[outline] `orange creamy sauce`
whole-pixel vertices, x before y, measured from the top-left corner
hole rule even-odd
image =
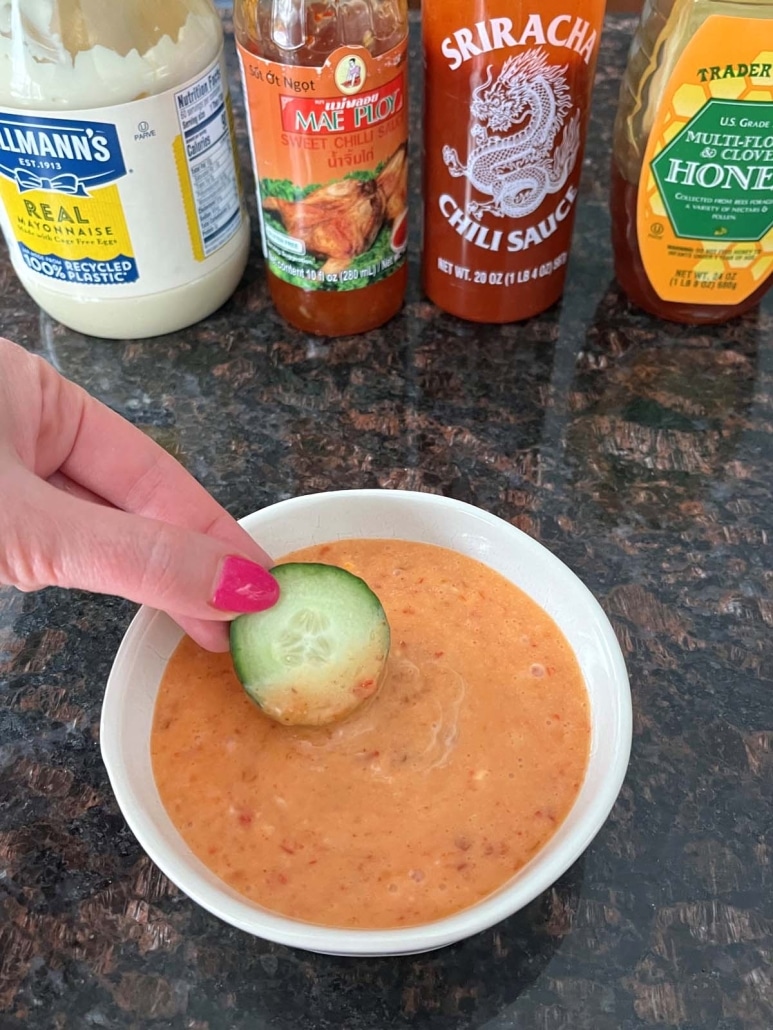
[[[577,661],[557,626],[542,609],[497,573],[470,558],[431,545],[389,540],[347,540],[297,551],[286,559],[338,563],[366,580],[382,601],[392,629],[392,643],[386,678],[378,695],[345,721],[325,728],[284,727],[268,719],[248,698],[235,677],[229,655],[206,653],[185,637],[170,660],[157,699],[151,743],[155,780],[167,812],[194,853],[227,884],[268,909],[313,923],[354,928],[395,928],[436,919],[465,908],[499,888],[543,846],[566,816],[578,792],[588,759],[590,738],[588,698]]]

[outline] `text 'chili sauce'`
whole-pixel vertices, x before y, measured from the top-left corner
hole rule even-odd
[[[562,0],[529,5],[498,0],[482,3],[469,0],[425,0],[422,8],[425,67],[423,283],[430,300],[453,315],[475,321],[496,323],[525,319],[550,307],[562,294],[577,200],[590,99],[604,10],[603,0],[580,3]]]

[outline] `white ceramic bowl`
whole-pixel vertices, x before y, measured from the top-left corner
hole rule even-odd
[[[622,785],[628,762],[631,738],[631,705],[628,679],[620,648],[606,616],[590,592],[563,563],[533,539],[501,519],[472,506],[440,496],[406,491],[356,490],[304,496],[274,504],[243,519],[242,523],[275,557],[307,545],[351,537],[400,538],[445,546],[476,558],[500,572],[537,601],[558,624],[577,655],[590,700],[592,738],[589,764],[581,790],[566,820],[542,850],[503,887],[471,908],[430,924],[388,931],[337,929],[307,924],[271,913],[238,894],[208,870],[187,846],[163,809],[152,774],[149,743],[155,699],[165,666],[182,633],[166,615],[143,607],[135,617],[119,649],[106,687],[101,724],[101,750],[115,796],[130,828],[151,859],[190,898],[231,925],[268,940],[316,952],[353,956],[395,955],[420,952],[442,947],[486,929],[525,906],[557,880],[587,847],[605,821]]]

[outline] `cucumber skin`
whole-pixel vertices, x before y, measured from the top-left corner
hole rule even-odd
[[[285,725],[317,726],[341,720],[378,692],[383,681],[390,644],[389,624],[380,601],[364,580],[335,565],[311,562],[291,562],[276,566],[270,570],[280,584],[280,597],[277,604],[263,612],[238,616],[230,626],[231,654],[235,672],[247,694],[268,716]],[[287,669],[277,668],[270,637],[286,628],[285,615],[288,620],[299,603],[299,593],[306,596],[306,607],[347,620],[336,640],[351,636],[351,624],[360,623],[360,633],[356,651],[334,658],[322,679],[318,669],[288,673]],[[284,593],[289,614],[282,609]],[[338,610],[342,594],[344,610]],[[334,625],[329,633],[336,638]]]

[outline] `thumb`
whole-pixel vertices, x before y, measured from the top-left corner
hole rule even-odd
[[[234,542],[84,500],[63,492],[21,469],[10,485],[15,501],[0,507],[0,581],[28,591],[51,585],[116,595],[193,620],[227,620],[237,613],[260,611],[272,606],[280,596],[277,582],[255,558],[265,554],[239,531],[239,547]]]

